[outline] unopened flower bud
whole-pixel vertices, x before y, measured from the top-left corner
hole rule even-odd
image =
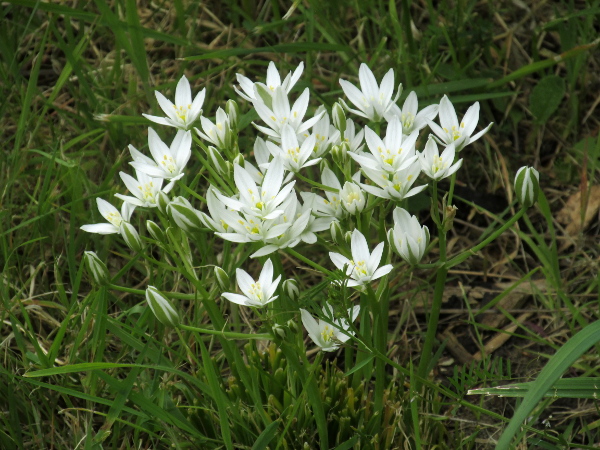
[[[344,235],[344,239],[346,243],[350,245],[352,240],[352,233],[351,231],[347,231]]]
[[[207,150],[208,155],[213,165],[219,174],[223,175],[227,175],[227,166],[226,162],[219,151],[214,146],[209,146]]]
[[[347,142],[343,142],[339,145],[333,146],[331,153],[333,159],[336,165],[342,169],[344,168],[346,164],[349,160],[348,151],[349,146]]]
[[[154,222],[150,220],[149,219],[146,223],[149,234],[157,241],[162,244],[165,244],[167,241],[166,237],[162,229]]]
[[[155,201],[160,212],[164,214],[167,214],[167,207],[170,202],[170,200],[167,194],[161,190],[156,193]]]
[[[233,162],[234,166],[236,164],[243,168],[245,160],[242,154],[238,154],[234,159]]]
[[[281,325],[277,324],[276,324],[272,326],[272,331],[283,339],[285,339],[286,334],[285,330]]]
[[[330,231],[333,242],[338,246],[343,245],[344,241],[344,233],[340,224],[339,221],[336,220],[330,223]]]
[[[164,326],[177,327],[181,321],[178,313],[171,304],[168,299],[153,286],[148,286],[146,293],[146,299],[151,309],[155,316]]]
[[[332,111],[332,115],[334,126],[339,130],[341,135],[343,136],[346,129],[346,118],[345,113],[343,108],[340,104],[336,102],[333,106]]]
[[[539,173],[535,168],[524,166],[519,169],[516,175],[514,184],[515,186],[515,193],[518,200],[524,207],[528,208],[535,204],[538,198],[540,190],[539,183]]]
[[[296,321],[292,319],[290,319],[289,321],[288,319],[287,325],[290,329],[292,331],[296,333],[299,331],[298,325]]]
[[[237,130],[239,117],[240,115],[240,110],[238,104],[232,99],[227,101],[225,109],[229,119],[229,123],[232,130]]]
[[[110,281],[108,270],[104,262],[99,259],[95,252],[90,251],[86,251],[84,254],[85,261],[87,266],[89,275],[90,275],[95,283],[101,286],[109,285]]]
[[[322,158],[319,163],[319,169],[322,174],[325,169],[330,169],[329,163],[328,163],[327,159],[323,158]]]
[[[215,277],[220,288],[224,291],[230,290],[229,289],[230,285],[230,281],[229,277],[225,271],[220,267],[218,266],[214,266],[214,271]]]
[[[119,228],[119,231],[126,243],[133,251],[137,252],[141,252],[143,248],[143,245],[139,234],[136,229],[130,222],[122,221]]]
[[[294,279],[288,279],[283,282],[283,287],[284,291],[292,301],[296,301],[299,297],[300,296],[299,287],[297,281]]]
[[[187,233],[193,233],[198,231],[203,227],[203,223],[197,210],[193,208],[187,199],[181,197],[177,197],[169,204],[168,213],[173,220],[177,225],[180,228]]]

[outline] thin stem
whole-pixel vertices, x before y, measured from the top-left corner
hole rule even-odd
[[[212,335],[220,336],[225,338],[234,339],[244,339],[267,340],[273,340],[273,336],[267,333],[259,334],[253,334],[243,333],[231,332],[216,330],[194,327],[186,325],[180,324],[178,328],[188,331]]]
[[[192,300],[196,300],[203,297],[197,294],[186,294],[174,292],[167,292],[161,291],[162,294],[171,299]],[[113,284],[109,284],[107,288],[116,290],[133,294],[145,296],[146,292],[145,290],[134,289],[121,286]]]
[[[329,186],[316,182],[315,181],[303,176],[298,171],[295,175],[300,179],[322,190],[327,191],[338,194],[339,190]]]
[[[289,254],[299,259],[314,268],[327,275],[333,275],[333,272],[332,272],[313,261],[305,257],[291,248],[286,248],[285,251]]]

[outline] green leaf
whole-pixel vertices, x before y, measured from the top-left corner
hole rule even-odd
[[[543,396],[547,398],[581,398],[596,399],[600,398],[600,378],[594,377],[582,377],[578,378],[558,379],[548,390]],[[534,387],[535,382],[527,382],[525,383],[519,383],[491,388],[481,388],[468,391],[468,395],[475,395],[479,394],[490,395],[497,395],[505,397],[525,397],[530,390]]]
[[[530,97],[530,108],[538,123],[542,124],[546,123],[551,116],[558,108],[565,94],[565,82],[563,78],[555,75],[550,75],[545,77],[534,87]]]
[[[547,363],[532,386],[513,416],[497,444],[497,449],[506,449],[510,448],[511,441],[521,426],[527,419],[538,403],[566,370],[574,364],[581,355],[598,342],[600,342],[600,320],[590,324],[566,342]]]
[[[259,436],[252,447],[252,450],[265,450],[268,444],[270,443],[277,433],[277,430],[279,425],[279,421],[274,421],[265,428],[265,429]]]

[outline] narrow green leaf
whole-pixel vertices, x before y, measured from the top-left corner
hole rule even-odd
[[[252,447],[252,450],[265,450],[277,433],[277,430],[280,423],[279,421],[274,421],[265,428],[265,429],[259,436]]]
[[[565,94],[565,79],[555,75],[549,75],[540,80],[533,89],[530,96],[530,110],[540,124],[545,124],[558,108]]]

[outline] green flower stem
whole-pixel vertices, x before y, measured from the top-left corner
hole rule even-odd
[[[297,258],[319,271],[326,275],[333,275],[333,273],[332,272],[313,261],[305,257],[291,248],[286,248],[285,251],[292,256],[293,256]]]
[[[203,297],[197,294],[186,294],[174,292],[166,292],[160,291],[166,297],[170,299],[191,300],[196,300]],[[134,289],[121,286],[113,284],[109,284],[108,288],[120,291],[138,295],[145,296],[146,292],[145,290]]]
[[[273,336],[267,333],[259,334],[253,334],[243,333],[231,332],[216,330],[194,327],[186,325],[180,324],[179,328],[183,330],[205,334],[219,336],[230,339],[238,339],[273,340]]]
[[[445,263],[446,269],[449,269],[461,263],[465,260],[470,256],[476,254],[480,250],[493,241],[522,217],[526,211],[526,208],[521,208],[517,213],[517,214],[507,221],[504,225],[494,232],[487,238],[483,241],[477,245],[466,251],[454,257]]]
[[[295,175],[300,179],[322,190],[327,191],[338,194],[339,192],[337,189],[324,185],[308,178],[302,175],[298,172]]]
[[[387,354],[387,333],[389,316],[387,310],[389,306],[389,300],[387,292],[383,292],[378,302],[372,287],[368,285],[368,296],[374,320],[374,345],[377,350],[383,354]],[[386,385],[386,381],[385,360],[377,359],[375,363],[375,378],[374,411],[381,411],[383,407],[384,390]]]

